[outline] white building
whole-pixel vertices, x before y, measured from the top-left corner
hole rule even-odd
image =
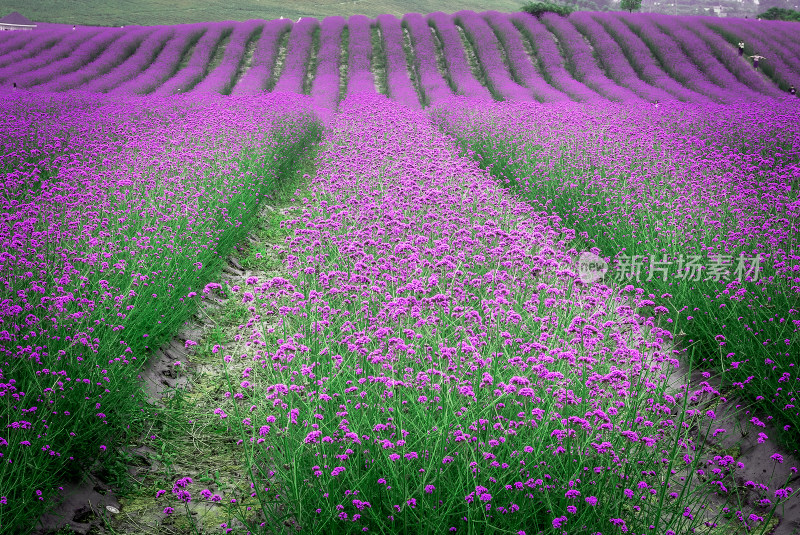
[[[36,24],[31,21],[17,12],[14,12],[0,19],[0,31],[19,31],[32,30],[36,28]]]

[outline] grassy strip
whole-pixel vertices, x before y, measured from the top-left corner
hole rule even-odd
[[[497,101],[502,101],[505,99],[488,77],[485,67],[478,57],[476,51],[477,45],[472,34],[465,29],[460,19],[456,18],[454,23],[458,31],[471,72],[478,82],[489,90],[493,97]]]
[[[258,26],[250,35],[245,45],[245,50],[240,60],[235,73],[229,84],[228,83],[222,92],[225,95],[229,95],[233,89],[238,83],[247,70],[249,69],[254,52],[263,33],[263,26]]]
[[[401,24],[403,35],[403,46],[409,77],[417,93],[420,104],[424,107],[429,106],[430,100],[422,88],[420,72],[420,62],[415,52],[413,39],[407,27],[407,24],[404,20]]]
[[[265,89],[268,93],[272,91],[280,78],[283,71],[288,46],[288,42],[291,31],[291,27],[289,27],[283,33],[278,42],[278,51],[275,62],[272,69],[271,75],[265,86]]]
[[[345,26],[341,34],[341,52],[339,66],[339,96],[338,101],[341,102],[345,97],[347,93],[349,57],[349,27]]]
[[[321,29],[317,25],[312,34],[312,38],[308,61],[307,62],[303,85],[303,94],[310,95],[313,82],[317,72],[318,58],[318,54],[320,46],[320,33]]]
[[[371,32],[372,58],[370,64],[377,91],[381,94],[391,96],[389,93],[386,52],[383,43],[382,34],[380,28],[377,23],[373,23],[370,28]]]
[[[440,73],[448,85],[453,94],[458,94],[457,89],[447,66],[441,37],[437,28],[428,20],[436,52],[436,63]]]

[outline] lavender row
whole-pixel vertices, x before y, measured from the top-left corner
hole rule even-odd
[[[371,20],[363,15],[353,15],[348,20],[349,37],[348,52],[348,67],[347,94],[362,93],[376,93],[374,77],[371,71],[371,66],[373,51],[371,43]]]
[[[70,34],[66,32],[52,34],[40,34],[30,37],[27,35],[20,36],[24,39],[28,39],[23,47],[14,50],[0,57],[0,69],[34,57],[51,47]]]
[[[228,22],[209,24],[207,30],[195,45],[187,65],[155,90],[153,94],[162,95],[169,95],[189,91],[206,76],[211,57],[222,39],[232,31],[232,24]]]
[[[800,86],[800,73],[784,62],[778,48],[772,46],[771,39],[767,38],[760,32],[754,31],[736,21],[728,21],[723,27],[713,21],[707,21],[706,24],[713,29],[735,35],[740,39],[744,40],[747,52],[753,55],[760,55],[766,57],[762,62],[767,69],[772,71],[772,76],[778,84]]]
[[[311,18],[304,18],[294,25],[288,40],[285,62],[281,76],[274,88],[274,92],[302,93],[305,76],[311,49],[313,32],[319,25],[318,20]]]
[[[800,57],[797,56],[798,47],[780,26],[774,24],[775,21],[764,22],[766,23],[752,26],[744,26],[748,31],[767,44],[789,68],[796,72],[800,72]],[[738,20],[735,25],[741,27],[741,23]]]
[[[24,33],[26,32],[3,32],[0,35],[5,38],[0,43],[0,58],[4,58],[8,54],[18,51],[22,49],[30,44],[30,37]]]
[[[674,100],[674,96],[660,88],[648,84],[640,79],[623,53],[621,48],[601,25],[586,12],[575,12],[568,18],[573,24],[590,42],[601,64],[609,74],[619,85],[629,88],[642,98],[650,102]]]
[[[427,16],[428,23],[441,39],[445,61],[451,78],[458,94],[478,98],[492,99],[492,94],[473,76],[465,55],[464,47],[457,29],[451,17],[440,11]]]
[[[154,59],[164,47],[168,40],[174,36],[175,29],[171,27],[164,27],[154,32],[145,39],[133,55],[104,75],[91,81],[79,89],[91,92],[106,92],[133,78],[151,65]]]
[[[416,68],[419,74],[421,91],[425,100],[432,104],[452,96],[452,92],[449,87],[447,82],[439,71],[436,58],[436,48],[428,25],[424,17],[417,13],[405,14],[402,20],[402,26],[408,33]]]
[[[788,26],[777,23],[785,21],[772,21],[769,28],[769,33],[775,40],[780,42],[785,48],[784,50],[795,56],[797,58],[798,47],[800,47],[800,41],[796,37],[797,29],[796,25],[787,27]]]
[[[717,34],[704,25],[698,17],[682,17],[682,23],[685,28],[689,29],[705,42],[709,49],[739,81],[753,90],[768,96],[777,97],[784,94],[772,84],[768,83],[760,76],[744,61],[737,54],[732,46]]]
[[[332,110],[337,107],[339,100],[341,45],[342,32],[346,24],[345,19],[339,15],[324,18],[320,27],[320,45],[317,57],[317,70],[310,93],[316,105]]]
[[[668,36],[655,25],[649,17],[640,14],[622,15],[619,17],[645,42],[658,58],[670,75],[684,85],[695,91],[703,94],[718,102],[728,102],[732,100],[732,95],[710,82],[697,67],[688,60],[675,41]]]
[[[570,100],[566,94],[550,86],[536,69],[526,51],[518,29],[514,27],[507,15],[496,11],[489,11],[481,14],[494,31],[501,44],[505,49],[511,71],[531,92],[536,99],[543,102],[561,102]]]
[[[472,44],[475,50],[477,58],[486,74],[487,82],[504,100],[532,101],[531,91],[513,81],[500,53],[501,46],[492,30],[488,25],[479,15],[472,11],[460,11],[454,15],[454,19],[461,25],[467,38]]]
[[[189,48],[194,44],[207,29],[205,24],[179,26],[174,36],[170,39],[151,64],[136,76],[113,89],[112,93],[127,94],[147,94],[152,92],[174,74],[179,67],[181,59]]]
[[[132,30],[124,33],[122,37],[113,43],[99,56],[93,61],[79,70],[59,77],[38,87],[38,91],[65,91],[79,86],[103,75],[130,57],[141,44],[143,40],[153,32],[152,28],[145,27]]]
[[[376,20],[382,34],[387,60],[387,78],[389,94],[397,102],[415,109],[420,108],[419,96],[410,79],[403,43],[403,31],[400,20],[392,15],[379,15]]]
[[[639,97],[629,89],[619,86],[602,72],[595,62],[591,51],[582,36],[568,20],[555,14],[547,13],[541,17],[543,23],[556,37],[563,49],[568,61],[572,68],[574,77],[612,101],[639,101]]]
[[[244,59],[245,50],[248,43],[259,34],[264,21],[252,20],[241,24],[237,24],[233,30],[231,37],[226,47],[220,64],[202,81],[192,90],[199,93],[229,93],[237,73]]]
[[[94,37],[100,31],[95,29],[82,32],[77,32],[70,34],[50,48],[45,51],[42,51],[24,61],[15,62],[1,69],[0,70],[0,82],[7,80],[12,77],[19,77],[23,74],[39,68],[44,67],[51,63],[61,59],[73,52],[79,46],[85,41]]]
[[[242,77],[232,91],[232,95],[254,94],[264,91],[271,77],[272,71],[276,61],[280,40],[292,27],[292,21],[288,19],[279,19],[267,22],[263,29],[262,34],[253,55],[250,68]]]
[[[657,25],[663,31],[673,39],[684,53],[707,77],[713,83],[747,100],[758,100],[761,96],[737,80],[715,57],[712,51],[705,42],[692,32],[683,27],[684,20],[670,17],[650,17]]]
[[[18,86],[26,88],[42,84],[53,80],[66,74],[71,74],[83,69],[100,55],[110,45],[124,35],[120,29],[109,29],[100,32],[77,47],[72,53],[61,59],[30,71],[15,79]]]
[[[639,77],[654,87],[661,88],[678,99],[685,102],[689,101],[703,103],[711,102],[706,96],[691,90],[680,84],[661,68],[645,43],[625,24],[617,16],[607,13],[593,13],[592,17],[604,27],[609,34],[619,45]]]
[[[552,35],[543,24],[535,18],[524,13],[518,13],[510,16],[509,18],[522,34],[535,48],[534,52],[541,66],[545,79],[558,89],[569,95],[573,99],[580,101],[589,101],[601,99],[600,95],[582,83],[573,78],[564,67],[560,53]]]

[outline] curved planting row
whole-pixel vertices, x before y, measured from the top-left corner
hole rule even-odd
[[[302,93],[304,83],[312,45],[312,37],[314,32],[319,26],[318,20],[311,18],[305,18],[294,25],[290,34],[287,46],[285,63],[280,77],[274,87],[273,91],[278,92]]]
[[[680,19],[662,19],[657,21],[658,27],[671,36],[682,52],[700,69],[710,82],[731,92],[736,94],[744,100],[758,100],[763,96],[742,83],[716,58],[714,53],[702,38],[684,26]]]
[[[620,47],[600,24],[592,18],[590,14],[585,12],[577,12],[569,19],[591,44],[601,66],[618,85],[629,88],[641,98],[650,101],[658,101],[673,100],[674,97],[662,89],[651,85],[640,79],[629,62],[625,61],[625,55]]]
[[[640,79],[655,87],[661,88],[680,101],[703,103],[711,101],[706,97],[688,88],[669,75],[660,63],[650,52],[644,41],[638,36],[618,17],[603,13],[593,13],[592,17],[599,22],[620,47],[628,61]]]
[[[784,50],[784,45],[775,42],[771,32],[765,32],[767,27],[760,24],[755,27],[742,24],[734,19],[730,24],[721,25],[711,19],[705,23],[725,38],[729,43],[733,44],[741,41],[745,43],[745,54],[750,55],[758,55],[766,57],[761,63],[763,69],[784,91],[790,84],[800,88],[800,71],[791,67],[787,62],[786,54]],[[793,49],[795,53],[799,49],[796,44]]]
[[[192,53],[187,65],[164,83],[154,90],[154,94],[164,96],[176,93],[189,91],[197,85],[207,74],[210,60],[221,40],[232,32],[232,23],[218,23],[209,26],[194,46]]]
[[[337,107],[339,99],[340,67],[342,32],[347,24],[345,18],[338,17],[327,17],[322,21],[320,29],[320,44],[317,56],[317,71],[312,84],[311,94],[316,104],[324,108],[333,109]]]
[[[686,55],[677,43],[657,26],[653,17],[642,14],[624,15],[621,20],[646,43],[651,52],[659,61],[667,73],[686,86],[695,91],[704,95],[717,102],[728,102],[738,99],[734,93],[711,82],[708,78]]]
[[[349,36],[348,41],[347,94],[356,93],[376,93],[374,76],[371,69],[371,65],[373,58],[373,49],[371,41],[371,24],[370,19],[362,15],[353,15],[348,20]]]
[[[710,50],[725,66],[731,73],[747,87],[763,95],[775,97],[782,94],[779,88],[766,80],[745,61],[739,57],[735,48],[700,20],[690,17],[685,17],[680,20],[685,28],[692,31],[706,43]]]
[[[424,16],[415,13],[404,15],[402,25],[408,36],[410,51],[415,62],[415,66],[419,75],[420,90],[427,104],[438,102],[453,95],[448,82],[438,68],[436,47]]]
[[[243,75],[237,84],[233,89],[231,94],[235,95],[256,94],[265,91],[271,80],[280,42],[284,35],[292,29],[292,21],[288,19],[280,19],[267,22],[264,27],[256,49],[253,54],[250,67]]]
[[[486,21],[495,33],[505,50],[509,64],[509,68],[513,77],[530,90],[532,95],[538,100],[546,102],[570,101],[569,97],[561,91],[548,84],[536,67],[530,56],[526,53],[522,35],[517,31],[509,17],[496,11],[482,13]]]
[[[112,93],[133,94],[147,94],[159,87],[177,71],[183,57],[208,29],[203,25],[187,25],[179,27],[175,34],[158,54],[156,58],[148,67],[131,79],[111,90]]]
[[[21,73],[24,66],[24,62],[29,59],[45,52],[54,46],[70,34],[67,32],[59,32],[52,34],[48,32],[44,34],[37,33],[32,35],[24,35],[24,46],[16,49],[0,57],[0,69],[4,70],[11,65],[13,70],[8,70],[9,74],[16,72],[16,68],[19,68]]]
[[[101,92],[170,94],[195,90],[202,93],[249,94],[265,91],[312,93],[327,107],[335,107],[345,94],[376,90],[376,79],[395,100],[413,107],[438,102],[454,93],[473,98],[545,102],[606,100],[629,101],[738,102],[785,95],[789,85],[800,86],[800,48],[786,25],[762,21],[749,25],[742,21],[644,14],[575,12],[567,18],[548,13],[539,18],[519,13],[461,11],[452,15],[439,12],[424,16],[408,13],[401,23],[387,15],[374,20],[353,15],[339,30],[341,22],[333,17],[323,33],[319,21],[307,17],[294,25],[290,20],[213,23],[160,28],[96,29],[7,37],[0,46],[0,84],[41,91],[83,90]],[[732,44],[744,39],[747,53],[766,55],[761,64],[770,81],[755,69],[749,57],[739,57]],[[244,55],[248,44],[256,46],[251,58]],[[342,95],[333,89],[337,73]],[[335,40],[346,32],[346,46]],[[316,76],[322,76],[322,85],[313,83]],[[277,58],[279,46],[286,57]]]
[[[58,61],[74,52],[81,44],[87,40],[91,40],[100,30],[93,29],[77,33],[66,34],[64,38],[45,50],[37,50],[35,54],[25,60],[15,61],[0,70],[0,84],[6,81],[11,77],[16,77],[26,74],[31,71],[44,67]]]
[[[477,59],[481,65],[486,77],[486,84],[492,88],[492,92],[503,100],[513,100],[528,101],[532,100],[531,92],[512,79],[512,76],[505,64],[500,52],[501,46],[489,25],[479,15],[472,11],[462,11],[454,14],[454,19],[463,29],[466,37],[476,51]]]
[[[237,72],[241,69],[247,44],[260,35],[264,22],[255,20],[234,26],[230,40],[225,48],[221,63],[193,89],[200,93],[217,93],[226,94],[230,93]]]
[[[164,27],[155,31],[145,38],[141,44],[132,55],[112,69],[99,77],[88,81],[77,88],[83,91],[103,93],[107,92],[135,77],[140,73],[150,67],[155,59],[164,48],[168,41],[173,37],[175,30],[169,27]]]
[[[564,66],[563,59],[553,36],[548,30],[538,19],[522,14],[515,14],[510,17],[514,25],[528,41],[531,45],[544,77],[551,85],[569,95],[575,101],[589,101],[602,98],[594,91],[582,83],[573,78]]]
[[[447,69],[457,94],[468,96],[491,99],[492,95],[474,76],[469,66],[458,30],[451,17],[441,12],[428,14],[427,20],[434,38],[439,40]]]
[[[46,91],[66,91],[80,86],[91,80],[99,78],[129,58],[149,35],[153,32],[153,28],[144,28],[127,32],[110,46],[98,57],[93,61],[70,73],[56,77],[38,87],[37,90]]]
[[[99,56],[101,52],[117,40],[123,35],[121,30],[113,32],[100,32],[93,37],[83,42],[69,54],[56,61],[48,62],[41,66],[19,76],[15,76],[15,81],[19,87],[28,88],[58,78],[62,78],[87,65]]]
[[[615,101],[637,101],[640,99],[629,89],[618,85],[601,71],[593,57],[592,51],[582,36],[569,21],[557,15],[548,13],[541,17],[542,22],[556,37],[568,60],[567,64],[570,71],[573,76],[608,99]]]
[[[412,84],[403,44],[403,31],[400,20],[392,15],[380,15],[376,20],[382,34],[387,58],[387,79],[390,98],[404,105],[415,109],[420,107],[420,97]]]

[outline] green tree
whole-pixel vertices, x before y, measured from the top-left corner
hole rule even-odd
[[[642,0],[621,0],[620,5],[621,8],[627,10],[631,12],[634,10],[638,10],[641,8],[641,4]]]
[[[758,15],[757,18],[767,20],[797,21],[800,21],[800,11],[797,11],[790,9],[776,7],[772,7],[765,12]]]
[[[530,2],[524,6],[523,5],[522,11],[526,12],[537,17],[537,18],[546,13],[555,13],[562,16],[567,16],[574,11],[573,7],[565,5],[552,3],[547,1],[537,1],[535,2]]]

